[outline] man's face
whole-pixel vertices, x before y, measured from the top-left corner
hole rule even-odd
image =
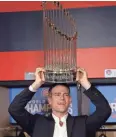
[[[66,113],[68,110],[69,106],[71,102],[71,98],[69,92],[69,91],[66,87],[61,85],[56,85],[58,86],[55,86],[52,90],[48,99],[48,101],[51,107],[53,112]]]

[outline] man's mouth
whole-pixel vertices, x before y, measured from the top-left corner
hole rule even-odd
[[[65,103],[58,103],[58,105],[65,105]]]

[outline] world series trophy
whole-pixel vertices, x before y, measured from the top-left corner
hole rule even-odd
[[[60,2],[54,1],[50,1],[52,2],[42,2],[43,14],[43,20],[44,40],[43,38],[44,44],[44,67],[46,71],[45,74],[45,78],[46,82],[59,83],[65,83],[74,82],[76,79],[76,71],[77,67],[76,54],[76,50],[77,36],[76,25],[75,21],[67,9],[64,9]]]

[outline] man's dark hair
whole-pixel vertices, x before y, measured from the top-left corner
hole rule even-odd
[[[69,91],[70,94],[70,88],[68,84],[64,83],[55,83],[51,85],[48,91],[50,93],[54,87],[58,86],[62,86],[66,87]]]

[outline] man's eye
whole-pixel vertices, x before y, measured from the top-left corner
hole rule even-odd
[[[69,94],[64,94],[65,96],[69,96]]]
[[[56,93],[55,96],[60,96],[60,94]]]

